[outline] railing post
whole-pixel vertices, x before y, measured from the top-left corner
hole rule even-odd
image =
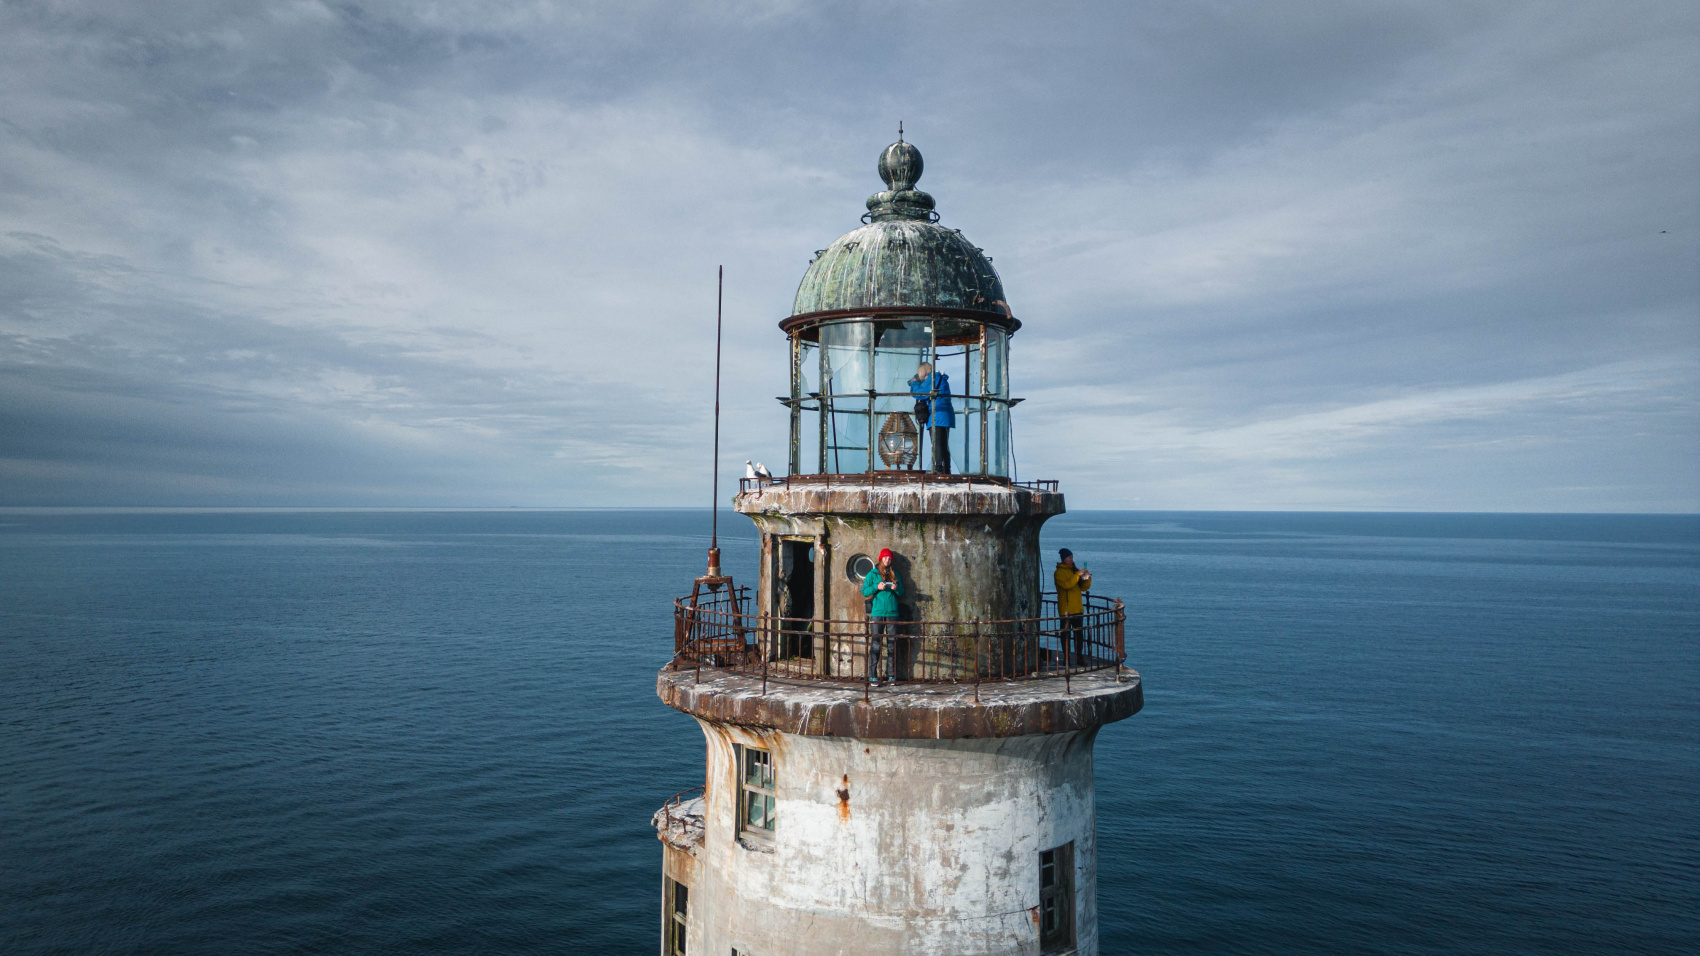
[[[976,620],[974,637],[976,646],[974,651],[975,701],[979,703],[979,691],[982,678],[980,660],[988,656],[984,641],[984,634]]]
[[[871,686],[873,676],[871,654],[871,630],[873,626],[871,617],[865,624],[865,630],[863,650],[864,664],[864,702],[871,705]]]
[[[1125,660],[1125,603],[1118,598],[1115,605],[1114,628],[1115,651],[1117,658],[1117,677],[1120,678],[1123,664]]]

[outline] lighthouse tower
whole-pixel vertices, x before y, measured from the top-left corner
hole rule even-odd
[[[882,153],[877,167],[888,188],[868,198],[864,224],[815,254],[781,330],[789,340],[789,469],[784,477],[744,479],[734,505],[761,530],[759,580],[737,586],[713,567],[675,607],[674,657],[657,675],[660,699],[697,720],[707,741],[706,783],[673,798],[654,817],[664,848],[662,953],[745,956],[1098,953],[1093,745],[1100,728],[1142,707],[1140,677],[1125,666],[1122,601],[1087,593],[1080,616],[1060,616],[1038,540],[1042,523],[1065,509],[1058,483],[1011,478],[1009,345],[1019,327],[989,258],[956,230],[939,224],[933,198],[918,189],[922,154],[901,138]],[[884,549],[901,590],[895,627],[873,619],[863,584]]]

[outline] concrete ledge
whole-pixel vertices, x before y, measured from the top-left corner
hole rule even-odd
[[[734,510],[744,514],[845,514],[911,516],[1052,516],[1065,512],[1064,496],[1059,492],[1047,492],[986,482],[926,482],[921,480],[859,484],[848,478],[841,482],[829,484],[815,482],[768,486],[739,493],[734,500]]]
[[[653,814],[652,823],[658,830],[658,839],[672,847],[694,855],[701,846],[705,835],[706,802],[704,797],[699,796],[673,807],[664,807]]]
[[[1008,737],[1085,730],[1130,717],[1144,706],[1139,674],[1124,667],[1119,677],[1111,670],[1074,677],[1070,693],[1062,678],[980,684],[978,703],[973,685],[903,685],[871,688],[866,698],[861,685],[769,681],[764,695],[761,679],[704,667],[699,682],[694,671],[661,669],[656,690],[662,701],[686,714],[712,721],[778,730],[789,734],[884,739],[952,739]]]

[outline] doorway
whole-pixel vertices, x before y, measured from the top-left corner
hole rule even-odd
[[[781,539],[778,572],[776,576],[777,590],[775,604],[781,623],[782,638],[779,650],[780,656],[788,658],[813,658],[812,624],[815,616],[816,581],[815,544],[814,539]]]

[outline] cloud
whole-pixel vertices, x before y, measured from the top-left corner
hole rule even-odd
[[[1612,363],[1570,373],[1478,386],[1416,389],[1373,401],[1318,409],[1260,408],[1227,422],[1170,410],[1131,409],[1114,390],[1097,390],[1076,398],[1086,413],[1042,423],[1050,443],[1092,449],[1090,470],[1068,477],[1107,487],[1119,475],[1124,493],[1110,502],[1120,506],[1234,508],[1304,505],[1328,508],[1553,511],[1586,510],[1589,498],[1608,495],[1639,510],[1680,510],[1685,498],[1658,498],[1662,477],[1674,476],[1676,489],[1700,481],[1700,464],[1687,445],[1652,447],[1649,437],[1700,431],[1694,395],[1700,390],[1700,354],[1632,362]],[[1570,467],[1556,471],[1549,466],[1554,459],[1571,461]],[[1639,432],[1622,432],[1624,422],[1636,422]],[[1034,400],[1066,400],[1049,393]]]
[[[1346,450],[1393,435],[1409,439],[1411,432],[1444,423],[1487,421],[1528,412],[1537,407],[1554,406],[1580,410],[1654,391],[1668,394],[1681,384],[1676,373],[1693,365],[1694,355],[1682,363],[1617,363],[1560,375],[1480,386],[1439,389],[1325,411],[1314,411],[1201,433],[1193,438],[1195,448],[1227,458],[1334,458]],[[1552,441],[1553,435],[1521,436],[1523,441]]]
[[[1700,439],[1697,399],[1700,103],[1688,50],[1698,15],[1678,2],[1558,10],[1545,4],[1079,5],[1040,11],[1021,5],[562,4],[530,1],[482,4],[19,3],[0,10],[0,504],[667,504],[699,501],[708,456],[715,267],[728,266],[725,460],[783,460],[784,341],[776,331],[810,253],[853,225],[898,117],[922,146],[942,215],[993,254],[1024,325],[1013,351],[1022,461],[1067,478],[1072,502],[1190,507],[1520,507],[1535,476],[1543,508],[1695,510],[1700,488],[1692,461],[1669,452]]]

